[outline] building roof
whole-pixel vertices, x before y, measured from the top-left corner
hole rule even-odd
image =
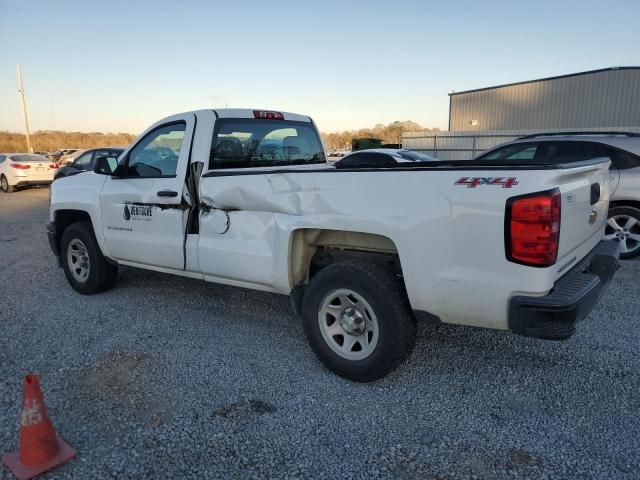
[[[620,67],[612,67],[575,73],[556,76],[537,79],[506,84],[475,89],[449,93],[449,96],[453,96],[482,91],[507,87],[538,82],[556,80],[570,77],[587,75],[609,71],[624,70],[640,70],[640,66],[624,66]]]

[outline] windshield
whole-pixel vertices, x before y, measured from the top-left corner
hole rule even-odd
[[[400,150],[396,152],[398,156],[402,157],[404,159],[414,161],[438,161],[435,158],[428,155],[413,151],[407,150]]]
[[[12,154],[11,159],[18,162],[48,162],[48,159],[43,156],[39,155],[31,154],[20,154],[18,155],[13,155]]]
[[[238,168],[326,163],[325,155],[318,135],[312,123],[302,122],[255,119],[220,119],[217,123],[211,148],[209,168]]]

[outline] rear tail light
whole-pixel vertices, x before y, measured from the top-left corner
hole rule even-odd
[[[254,116],[254,118],[259,119],[285,120],[284,115],[284,114],[280,112],[270,111],[259,111],[255,110],[254,112],[253,110]]]
[[[557,188],[549,191],[511,198],[507,202],[505,224],[505,245],[507,260],[517,263],[537,267],[549,267],[556,263],[559,245],[561,212],[561,194]]]
[[[18,169],[25,170],[30,168],[30,165],[21,164],[17,163],[11,163],[10,166],[16,169]]]
[[[53,163],[49,165],[49,168],[54,169],[56,169],[60,167],[57,164]]]

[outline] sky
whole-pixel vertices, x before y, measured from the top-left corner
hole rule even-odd
[[[291,1],[87,0],[0,0],[0,130],[22,131],[22,113],[17,93],[16,64],[21,64],[32,131],[47,129],[138,133],[165,116],[194,109],[222,107],[274,109],[311,115],[322,131],[330,132],[412,120],[426,127],[448,128],[448,92],[457,91],[607,67],[640,65],[640,1],[543,0],[517,1],[366,1],[351,0]]]

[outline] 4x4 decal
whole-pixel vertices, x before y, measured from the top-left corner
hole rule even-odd
[[[500,186],[503,188],[511,188],[516,185],[518,185],[517,177],[462,177],[455,182],[455,185],[463,185],[469,188],[475,188],[480,185],[487,185]]]

